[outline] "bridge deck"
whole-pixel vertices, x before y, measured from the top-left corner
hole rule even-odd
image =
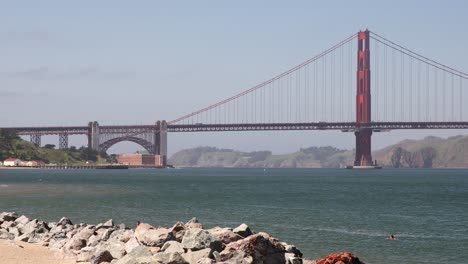
[[[331,130],[354,131],[362,129],[372,129],[376,131],[383,130],[412,129],[468,129],[468,122],[373,122],[367,123],[345,122],[317,122],[313,123],[277,123],[225,124],[172,124],[167,126],[169,132],[212,132],[235,131],[266,131],[289,130]],[[67,127],[61,126],[51,127],[11,127],[2,129],[14,129],[20,135],[56,135],[61,134],[76,135],[81,134],[88,135],[88,126],[73,126]],[[119,126],[99,126],[100,133],[105,134],[123,134],[128,133],[135,134],[157,132],[156,126],[152,125],[123,125]]]

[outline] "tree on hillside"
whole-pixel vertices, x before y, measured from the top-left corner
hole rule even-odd
[[[43,148],[50,149],[55,149],[56,145],[52,144],[47,144],[43,146],[45,147]]]
[[[89,160],[94,161],[94,162],[98,160],[98,151],[92,149],[87,147],[81,147],[79,150],[80,154],[80,158],[83,160]]]
[[[15,141],[19,139],[20,139],[15,130],[11,129],[0,129],[0,158],[3,160],[15,154],[16,153],[15,146]]]

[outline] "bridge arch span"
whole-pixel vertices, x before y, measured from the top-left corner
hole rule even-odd
[[[150,154],[154,154],[154,147],[153,143],[141,138],[136,137],[132,136],[122,136],[124,137],[119,137],[111,139],[102,143],[98,146],[101,151],[106,151],[111,147],[116,144],[120,142],[127,141],[133,142],[143,147]]]

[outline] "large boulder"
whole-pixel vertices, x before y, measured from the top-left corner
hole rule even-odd
[[[240,258],[244,259],[250,256],[254,263],[286,263],[286,259],[285,255],[286,251],[284,245],[274,238],[265,233],[261,232],[250,236],[241,240],[228,244],[224,250],[220,252],[218,262],[223,261],[227,261],[233,258]],[[245,253],[244,257],[241,253]]]
[[[189,251],[185,253],[182,254],[182,257],[190,264],[197,264],[200,259],[204,259],[208,258],[209,259],[210,254],[211,256],[211,249],[207,248],[205,249],[204,249],[196,251]]]
[[[219,239],[220,240],[225,244],[228,244],[235,241],[242,239],[243,237],[235,233],[229,229],[228,228],[214,227],[216,228],[209,229],[208,232]]]
[[[188,221],[185,225],[185,226],[187,229],[194,228],[198,228],[202,229],[203,227],[204,226],[200,223],[196,217],[194,217]]]
[[[20,232],[18,228],[16,227],[10,227],[8,228],[8,232],[9,232],[15,236],[16,237],[20,236],[21,233]]]
[[[0,224],[0,228],[7,229],[11,227],[14,227],[15,225],[14,221],[5,221]]]
[[[186,231],[181,243],[185,249],[198,250],[206,248],[210,248],[216,251],[221,251],[223,247],[221,240],[212,235],[206,230],[198,228],[191,228]]]
[[[150,263],[155,263],[174,264],[187,264],[188,262],[184,259],[180,253],[176,252],[167,253],[165,252],[159,252],[155,254],[150,258],[152,262]]]
[[[131,251],[139,246],[140,246],[140,244],[136,238],[132,238],[130,239],[126,242],[124,247],[126,252],[128,253],[131,252]]]
[[[178,222],[170,229],[173,234],[174,234],[175,238],[176,241],[181,242],[182,239],[185,233],[186,229],[186,228],[185,224],[181,222]]]
[[[151,252],[147,247],[143,246],[138,246],[126,255],[112,264],[133,264],[141,262],[140,260],[145,259],[146,259],[153,256]],[[145,262],[148,263],[152,263],[150,262]]]
[[[91,264],[99,264],[103,262],[111,262],[114,258],[109,251],[105,250],[106,251],[101,251],[99,252],[91,258]]]
[[[18,228],[21,234],[31,233],[33,232],[41,234],[41,233],[45,233],[49,232],[50,229],[46,222],[40,221],[36,220],[38,219],[34,219],[24,224],[18,224]]]
[[[252,235],[252,231],[250,230],[249,226],[244,223],[234,229],[233,232],[244,238],[249,236]]]
[[[96,246],[96,252],[109,251],[112,255],[114,258],[119,259],[123,257],[126,254],[125,245],[124,243],[119,241],[120,240],[107,240],[109,241],[104,241],[100,243]]]
[[[12,240],[16,237],[14,235],[10,233],[6,230],[4,229],[0,229],[0,239],[5,239]]]
[[[0,222],[11,221],[15,221],[18,217],[17,213],[13,212],[4,212],[0,213]]]
[[[55,224],[58,225],[64,226],[69,225],[73,225],[71,221],[71,220],[66,217],[63,217]]]
[[[19,217],[15,220],[15,224],[18,225],[23,225],[27,224],[30,220],[29,218],[24,215],[23,215]]]
[[[340,253],[333,253],[328,255],[323,258],[316,260],[315,259],[316,264],[365,264],[362,262],[350,252],[342,252]]]
[[[134,234],[133,230],[127,229],[120,229],[116,230],[110,235],[110,239],[115,239],[120,240],[120,241],[125,243],[131,239],[132,238],[134,238]]]
[[[148,224],[144,223],[140,223],[135,230],[135,236],[140,243],[147,246],[154,247],[159,247],[163,246],[165,242],[176,239],[173,234],[169,229],[163,228],[156,228]]]
[[[161,247],[161,251],[168,253],[177,252],[181,254],[185,253],[185,252],[184,248],[182,244],[176,241],[168,241]]]
[[[80,230],[72,237],[74,238],[78,238],[82,239],[87,240],[92,236],[95,235],[95,227],[92,225],[86,225],[88,226],[82,227],[81,229],[77,229],[75,230]]]
[[[96,226],[96,230],[98,230],[102,228],[112,228],[114,227],[114,223],[112,219],[110,219],[104,223],[101,223]]]
[[[87,241],[84,239],[83,239],[76,237],[75,239],[75,237],[69,240],[68,240],[64,246],[64,249],[67,251],[73,251],[71,252],[77,251],[81,249],[86,246]]]

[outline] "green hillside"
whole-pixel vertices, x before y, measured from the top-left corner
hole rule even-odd
[[[83,163],[89,160],[96,162],[104,161],[108,156],[104,153],[99,153],[86,147],[82,147],[78,149],[76,147],[72,147],[62,150],[55,149],[55,146],[48,144],[43,147],[38,147],[33,144],[18,137],[14,131],[7,129],[0,129],[0,160],[2,161],[10,157],[17,158],[24,161],[35,160],[40,160],[46,163],[61,164],[74,164]]]

